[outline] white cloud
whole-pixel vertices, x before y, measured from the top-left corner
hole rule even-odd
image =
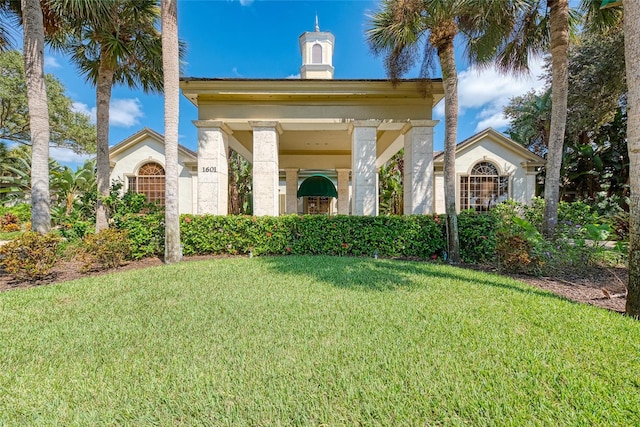
[[[142,111],[142,105],[139,99],[135,98],[130,98],[126,99],[112,99],[110,106],[110,125],[114,126],[127,128],[138,125],[140,124],[139,119],[145,116]]]
[[[530,62],[530,75],[517,77],[500,73],[493,67],[480,70],[474,67],[458,72],[459,113],[461,118],[466,112],[473,116],[465,120],[477,122],[475,133],[490,127],[497,129],[505,128],[509,122],[503,114],[503,110],[511,98],[524,94],[532,89],[539,91],[545,86],[545,82],[539,78],[543,75],[544,59],[538,59]],[[433,109],[434,119],[444,120],[444,99]]]
[[[240,0],[240,4],[243,6],[250,6],[253,2],[255,0]]]
[[[129,128],[140,124],[139,119],[143,117],[142,104],[138,98],[127,98],[123,99],[112,99],[110,106],[110,126]],[[72,105],[72,109],[77,112],[80,112],[90,116],[92,123],[96,123],[96,107],[90,107],[86,104],[79,102],[74,102]]]
[[[543,88],[546,83],[539,78],[543,73],[544,59],[538,59],[530,63],[531,74],[527,76],[516,77],[512,75],[503,75],[493,67],[481,70],[472,67],[459,73],[459,102],[461,116],[466,110],[477,109],[474,119],[478,121],[475,131],[479,131],[491,126],[497,129],[503,128],[508,125],[508,120],[503,114],[503,110],[511,98],[521,95],[533,89],[537,91]]]
[[[299,74],[292,74],[286,77],[286,79],[300,79],[301,77],[302,76],[298,73]]]
[[[55,57],[47,56],[45,56],[44,61],[44,66],[47,68],[51,68],[55,69],[57,68],[61,68],[61,66]]]
[[[50,147],[50,157],[54,159],[60,163],[72,167],[71,165],[82,165],[86,160],[90,159],[96,156],[91,154],[80,154],[76,153],[72,150],[67,148],[55,147]]]

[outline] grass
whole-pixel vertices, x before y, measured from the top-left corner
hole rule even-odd
[[[67,283],[0,294],[0,425],[210,425],[214,426],[303,425],[640,425],[640,322],[593,307],[576,304],[506,278],[434,264],[351,258],[301,257],[223,259],[187,263],[84,279]]]

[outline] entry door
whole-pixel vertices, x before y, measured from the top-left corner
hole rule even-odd
[[[305,213],[310,214],[330,214],[331,198],[329,197],[313,196],[309,196],[304,198],[305,202]]]

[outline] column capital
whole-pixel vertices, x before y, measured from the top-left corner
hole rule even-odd
[[[283,131],[282,127],[278,121],[248,121],[249,125],[253,128],[259,127],[266,128],[275,128],[280,136],[281,134],[282,136]]]
[[[299,168],[284,168],[285,173],[292,173],[296,172],[295,173],[299,172]]]
[[[439,122],[438,120],[408,120],[406,124],[403,127],[401,131],[402,134],[406,134],[411,128],[418,127],[425,127],[432,128],[436,126]]]
[[[199,129],[213,129],[218,128],[225,132],[225,133],[229,135],[234,134],[230,127],[222,121],[212,120],[193,120],[192,123]]]
[[[337,168],[335,169],[337,173],[350,173],[351,171],[351,169],[349,168]]]
[[[377,128],[382,122],[382,120],[372,119],[359,119],[357,120],[353,120],[349,121],[349,133],[351,134],[356,127],[372,127]]]

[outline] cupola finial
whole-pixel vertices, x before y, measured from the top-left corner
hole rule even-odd
[[[319,27],[318,18],[317,12],[316,11],[315,24],[315,31],[318,32],[320,31]]]

